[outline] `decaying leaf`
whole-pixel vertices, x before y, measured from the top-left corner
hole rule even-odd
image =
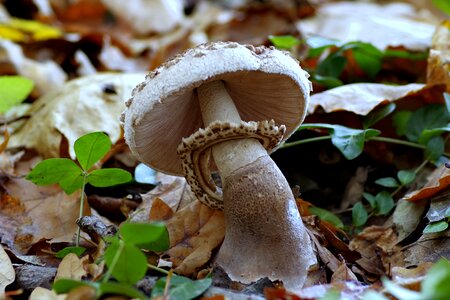
[[[448,230],[438,233],[428,234],[424,234],[415,242],[403,248],[404,262],[404,266],[406,267],[418,265],[424,262],[435,262],[439,259],[443,257],[450,257],[450,230]]]
[[[446,190],[450,185],[450,168],[446,168],[444,164],[438,168],[430,175],[428,183],[422,188],[406,195],[404,198],[409,201],[417,201],[425,199],[429,199],[442,191]]]
[[[398,242],[402,241],[415,231],[417,227],[421,221],[426,208],[426,205],[419,203],[412,203],[404,199],[400,199],[397,203],[393,215],[393,222],[395,226],[396,230],[398,234]]]
[[[1,198],[1,210],[0,215],[4,218],[10,220],[6,223],[2,222],[1,227],[6,226],[10,223],[18,225],[14,228],[14,233],[11,233],[14,243],[14,248],[20,252],[24,253],[33,245],[37,242],[43,239],[55,242],[71,242],[77,227],[75,222],[78,217],[80,192],[77,192],[69,196],[64,193],[59,187],[55,186],[40,187],[22,178],[12,178],[1,184],[5,192]],[[86,202],[85,207],[85,214],[89,214],[89,208]]]
[[[175,213],[166,223],[169,232],[170,240],[170,248],[166,253],[170,258],[174,265],[174,271],[179,274],[184,275],[192,275],[210,259],[213,250],[218,247],[223,240],[225,232],[224,216],[222,211],[214,210],[202,204],[197,200]]]
[[[38,287],[34,289],[29,298],[29,300],[62,300],[66,299],[66,295],[57,295],[54,291],[40,287]]]
[[[137,208],[135,213],[131,216],[131,220],[137,222],[141,221],[146,222],[151,214],[151,210],[155,200],[159,198],[174,212],[190,203],[196,199],[194,195],[191,191],[184,177],[167,175],[162,173],[157,173],[156,180],[160,182],[158,186],[142,196],[142,202]],[[156,219],[161,219],[157,217]]]
[[[361,233],[354,237],[350,243],[350,249],[358,251],[362,257],[357,262],[365,271],[375,275],[381,276],[389,273],[390,268],[394,266],[403,265],[393,261],[392,254],[399,251],[400,247],[396,246],[397,238],[395,231],[391,228],[386,228],[378,226],[371,226],[365,228]]]
[[[371,43],[380,49],[384,49],[390,46],[403,46],[408,49],[421,51],[425,50],[430,46],[430,42],[434,29],[434,25],[423,21],[417,20],[417,12],[415,8],[409,4],[403,3],[394,3],[383,5],[365,2],[355,2],[330,2],[326,3],[319,8],[315,17],[308,19],[298,21],[298,27],[301,32],[339,40],[343,42],[360,41]]]
[[[61,262],[58,267],[57,273],[55,277],[55,281],[62,278],[69,279],[80,280],[88,274],[84,269],[84,265],[88,263],[89,256],[85,256],[81,259],[77,257],[78,256],[72,253],[67,254]]]
[[[7,40],[0,39],[0,60],[11,63],[18,74],[30,79],[35,83],[36,87],[40,94],[61,87],[67,78],[67,75],[60,66],[53,61],[49,60],[43,61],[37,61],[27,58],[24,54],[22,49],[19,45]]]
[[[335,88],[319,93],[312,95],[308,108],[308,113],[311,114],[320,106],[328,113],[336,111],[348,111],[360,115],[366,115],[376,107],[381,104],[391,102],[419,92],[425,87],[423,84],[411,84],[399,86],[371,83],[354,83]]]
[[[437,27],[432,39],[432,43],[428,60],[427,73],[427,83],[431,85],[440,84],[445,84],[448,92],[450,89],[450,21],[448,20],[444,21]]]
[[[15,280],[15,272],[13,267],[11,261],[1,245],[0,246],[0,297],[1,299],[5,292],[5,288]]]
[[[74,159],[73,145],[76,139],[85,134],[96,131],[101,131],[107,133],[113,143],[117,142],[121,136],[121,129],[119,121],[120,115],[125,108],[124,101],[130,97],[132,89],[139,83],[144,80],[145,74],[97,74],[80,78],[67,83],[60,89],[50,92],[34,102],[29,112],[31,118],[10,139],[9,147],[18,147],[22,146],[37,150],[43,157],[60,157],[60,146],[63,138],[67,139],[70,154]]]

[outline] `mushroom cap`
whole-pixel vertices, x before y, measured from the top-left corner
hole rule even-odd
[[[195,89],[206,82],[222,80],[243,121],[263,121],[273,119],[277,125],[286,125],[286,133],[282,141],[287,139],[303,121],[311,88],[308,73],[301,69],[298,62],[287,52],[278,50],[272,47],[257,47],[230,42],[214,42],[200,45],[175,57],[148,74],[145,81],[134,89],[131,99],[126,102],[127,108],[122,116],[126,141],[138,159],[155,169],[173,175],[183,175],[181,160],[177,153],[177,147],[183,138],[208,125],[203,123],[199,103]]]

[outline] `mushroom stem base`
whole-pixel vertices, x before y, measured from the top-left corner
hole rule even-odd
[[[309,267],[317,262],[310,239],[302,222],[291,190],[284,176],[270,157],[266,155],[257,159],[252,163],[240,168],[225,178],[224,187],[224,207],[226,222],[226,233],[224,242],[218,254],[217,263],[225,270],[232,280],[247,283],[253,282],[263,277],[267,277],[272,280],[282,280],[285,286],[289,288],[297,288],[302,287],[305,281]]]

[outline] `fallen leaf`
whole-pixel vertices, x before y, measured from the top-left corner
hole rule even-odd
[[[432,43],[428,59],[427,72],[427,83],[430,85],[445,84],[447,88],[447,92],[450,92],[450,32],[449,34],[450,26],[450,21],[446,20],[441,23],[436,29],[432,38]]]
[[[206,263],[211,257],[212,251],[218,247],[224,239],[225,229],[224,216],[222,211],[212,209],[202,204],[197,200],[175,213],[173,217],[166,222],[170,238],[170,248],[165,254],[169,256],[174,265],[174,271],[179,274],[187,276],[191,275]]]
[[[398,234],[398,238],[397,243],[399,243],[409,236],[410,234],[414,232],[422,220],[422,217],[426,209],[426,205],[419,203],[412,203],[404,199],[400,199],[397,203],[393,215],[393,222],[395,226],[396,230]]]
[[[312,95],[308,107],[308,113],[312,114],[316,111],[318,107],[322,107],[326,113],[338,111],[348,111],[360,115],[366,115],[376,107],[381,104],[391,102],[419,92],[425,87],[423,84],[411,84],[400,86],[372,83],[356,83],[354,84],[349,84],[335,88],[319,93]]]
[[[334,272],[331,278],[331,282],[329,283],[339,282],[339,281],[343,282],[352,281],[358,282],[358,278],[356,276],[347,266],[345,261],[341,261],[338,267]]]
[[[10,62],[14,67],[17,73],[32,80],[40,94],[61,87],[67,78],[67,75],[60,66],[53,61],[49,60],[43,61],[38,61],[27,58],[24,54],[20,46],[8,40],[0,39],[0,59],[3,61]]]
[[[318,9],[315,17],[299,20],[297,26],[300,31],[309,35],[313,34],[323,37],[339,40],[343,42],[358,41],[367,42],[372,44],[382,50],[390,46],[403,46],[408,49],[412,50],[423,51],[428,49],[435,26],[427,22],[417,20],[417,11],[412,5],[404,3],[393,3],[382,5],[375,3],[343,1],[345,2],[327,2]]]
[[[371,226],[365,228],[363,231],[352,239],[349,246],[353,250],[358,251],[361,255],[361,259],[357,260],[357,263],[366,271],[372,274],[379,275],[384,275],[389,274],[390,268],[398,264],[393,263],[390,258],[394,252],[400,252],[400,247],[396,246],[397,236],[392,228],[386,228],[379,226]]]
[[[69,196],[64,193],[58,186],[52,186],[40,187],[22,178],[10,178],[1,184],[5,192],[0,199],[1,208],[0,215],[4,218],[17,225],[14,229],[13,247],[23,254],[34,244],[42,239],[49,240],[53,242],[71,242],[77,227],[75,222],[78,217],[79,207],[80,193],[77,192]],[[85,206],[85,214],[89,214],[89,207],[86,201]],[[2,223],[0,227],[9,226],[8,224]]]
[[[142,195],[142,202],[137,208],[135,213],[130,216],[131,220],[135,222],[143,222],[148,221],[154,201],[159,198],[164,201],[164,202],[171,210],[176,211],[179,209],[196,200],[195,196],[192,192],[184,177],[167,175],[162,173],[157,173],[156,180],[161,183],[147,193]]]
[[[70,253],[64,257],[58,267],[57,273],[55,277],[55,281],[62,278],[67,279],[80,280],[88,274],[84,269],[84,265],[88,263],[89,257],[90,256],[86,256],[80,259],[74,253]]]
[[[450,168],[445,168],[447,166],[443,165],[435,169],[429,177],[429,180],[425,186],[420,189],[405,195],[404,199],[410,201],[417,201],[421,200],[428,199],[447,189],[450,185]]]
[[[54,291],[46,289],[41,287],[36,287],[30,295],[29,300],[62,300],[66,299],[66,295],[57,295]]]
[[[15,272],[10,259],[9,258],[7,254],[1,245],[0,246],[0,297],[1,299],[5,292],[5,288],[15,280]]]
[[[124,101],[130,97],[132,89],[145,78],[145,74],[117,74],[107,73],[105,74],[97,74],[80,78],[66,83],[62,88],[46,94],[34,102],[29,112],[31,118],[10,138],[9,147],[18,147],[22,146],[37,150],[43,157],[60,157],[60,145],[64,137],[68,141],[70,157],[75,158],[73,146],[76,139],[85,134],[97,131],[101,131],[107,133],[114,145],[121,137],[121,129],[119,121],[120,115],[125,108]]]
[[[450,257],[450,229],[442,232],[430,234],[424,234],[415,242],[403,248],[404,261],[405,267],[415,266],[420,264],[424,262],[435,262],[439,259],[443,257]]]

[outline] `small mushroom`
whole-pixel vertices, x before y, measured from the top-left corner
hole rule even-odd
[[[125,138],[134,154],[142,161],[157,170],[175,175],[184,175],[199,199],[204,203],[214,208],[224,209],[226,224],[225,239],[217,257],[217,262],[228,274],[232,280],[249,283],[264,277],[274,280],[281,280],[289,288],[300,288],[305,282],[308,268],[317,262],[311,242],[302,222],[291,190],[284,176],[268,154],[273,151],[296,130],[303,120],[311,87],[307,74],[288,53],[271,48],[246,46],[231,42],[217,42],[198,46],[174,58],[149,74],[144,83],[136,87],[123,115]],[[209,174],[213,169],[218,169],[222,182],[222,188],[217,187]]]

